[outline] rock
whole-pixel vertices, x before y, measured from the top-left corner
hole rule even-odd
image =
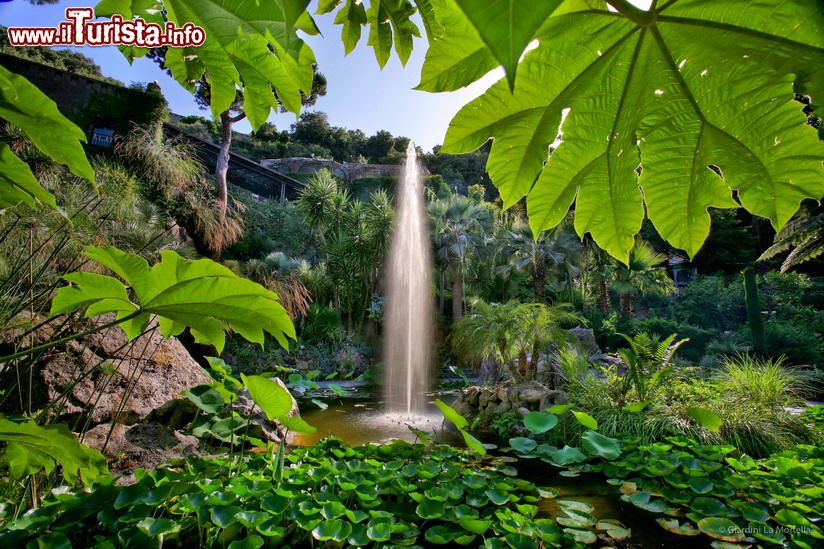
[[[119,479],[119,483],[129,483],[129,474],[138,467],[152,469],[174,458],[203,455],[198,449],[199,441],[196,437],[182,434],[162,424],[151,422],[129,426],[109,423],[100,424],[85,433],[81,442],[92,448],[102,451],[109,460],[111,473],[126,476]]]
[[[588,328],[584,328],[580,326],[577,326],[568,330],[569,333],[576,337],[582,349],[589,355],[593,355],[600,354],[601,352],[594,335],[594,330]]]
[[[525,416],[530,413],[530,410],[528,408],[524,407],[521,407],[517,409],[517,413],[521,415],[521,416]]]
[[[310,365],[308,361],[303,360],[299,359],[296,359],[294,363],[294,368],[297,370],[302,371],[306,371],[310,369]]]
[[[62,400],[62,405],[53,407],[59,420],[69,422],[77,419],[88,420],[91,425],[111,422],[127,424],[138,423],[156,409],[163,409],[170,414],[184,390],[200,384],[211,384],[211,379],[176,338],[165,340],[156,329],[130,342],[120,328],[114,327],[67,344],[63,349],[48,353],[46,361],[36,364],[32,407],[44,407],[47,403]],[[90,322],[104,323],[110,321],[112,317],[106,315]]]

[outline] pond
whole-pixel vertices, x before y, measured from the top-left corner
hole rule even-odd
[[[539,505],[539,516],[554,517],[561,514],[560,500],[575,500],[594,507],[592,514],[598,519],[615,519],[632,530],[632,537],[625,542],[612,544],[617,547],[660,548],[684,549],[710,547],[707,538],[681,537],[663,530],[655,521],[657,516],[622,501],[618,489],[606,483],[606,479],[596,475],[582,475],[572,478],[560,476],[557,469],[539,460],[520,460],[516,465],[518,476],[539,486],[557,491],[557,497],[543,499]],[[406,425],[431,433],[438,432],[437,440],[457,446],[463,445],[460,435],[451,431],[442,429],[443,416],[433,403],[434,395],[430,395],[425,414],[411,418],[383,412],[381,401],[368,398],[346,398],[328,402],[329,408],[322,410],[307,402],[301,403],[302,415],[306,421],[318,429],[312,435],[291,435],[290,444],[301,446],[310,446],[327,437],[334,436],[353,446],[365,444],[387,442],[398,439],[415,442],[416,436]],[[451,402],[451,396],[437,395],[447,402]]]

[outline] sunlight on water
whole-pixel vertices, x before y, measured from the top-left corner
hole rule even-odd
[[[431,255],[422,182],[419,172],[414,143],[409,143],[404,173],[397,190],[396,218],[385,275],[386,289],[383,360],[385,367],[384,391],[388,412],[405,413],[408,417],[425,410],[425,394],[429,385],[432,333]]]

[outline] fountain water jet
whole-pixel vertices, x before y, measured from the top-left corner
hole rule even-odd
[[[431,275],[432,263],[422,182],[419,171],[414,143],[409,142],[403,177],[398,184],[396,217],[385,275],[386,279],[386,293],[384,323],[384,344],[383,361],[385,365],[384,390],[388,411],[409,416],[423,413],[426,405],[425,394],[429,387],[432,335],[433,298],[431,291]]]

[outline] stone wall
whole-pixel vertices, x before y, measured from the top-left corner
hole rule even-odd
[[[284,174],[304,174],[311,175],[325,168],[331,172],[337,177],[349,181],[370,177],[398,177],[403,171],[403,165],[366,164],[354,163],[343,163],[335,161],[302,157],[293,157],[278,159],[266,159],[261,161],[261,165]],[[429,171],[422,167],[421,172],[424,177],[430,175]]]

